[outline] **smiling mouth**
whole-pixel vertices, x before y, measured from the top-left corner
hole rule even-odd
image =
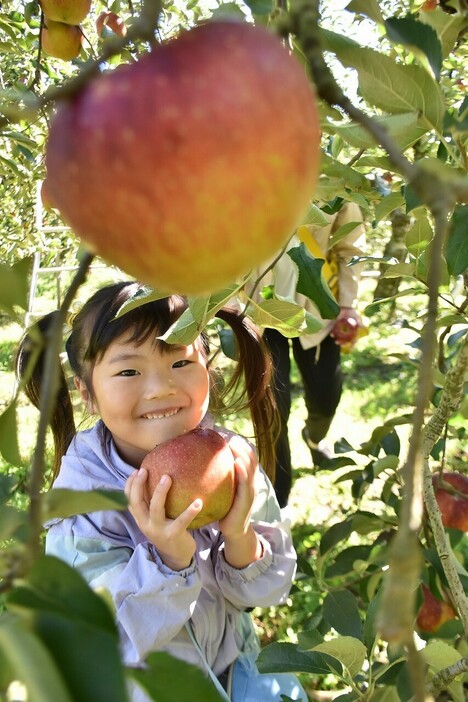
[[[153,413],[148,413],[141,416],[145,419],[160,419],[172,417],[180,411],[180,407],[175,409],[169,410],[165,412]]]

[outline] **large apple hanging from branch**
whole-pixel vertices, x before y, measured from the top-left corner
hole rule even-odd
[[[262,28],[238,21],[212,21],[197,27],[156,48],[136,62],[98,76],[69,101],[60,104],[50,130],[46,156],[48,190],[55,206],[88,248],[140,280],[164,291],[191,294],[211,293],[238,278],[279,250],[299,223],[315,190],[319,159],[319,131],[315,97],[305,71],[276,36]]]

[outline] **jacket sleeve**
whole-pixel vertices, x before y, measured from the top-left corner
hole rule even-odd
[[[152,650],[159,649],[168,644],[189,619],[201,587],[198,571],[194,561],[185,571],[175,572],[166,567],[150,544],[146,542],[131,546],[128,539],[118,536],[126,531],[119,514],[109,511],[76,516],[56,522],[49,529],[46,540],[46,552],[60,558],[79,571],[93,588],[105,588],[110,592],[116,609],[116,616],[120,630],[124,659],[129,664],[142,660]]]
[[[255,530],[262,542],[264,550],[262,558],[243,569],[235,569],[225,561],[222,544],[216,567],[216,577],[224,596],[236,607],[243,608],[259,606],[263,607],[284,602],[288,595],[296,572],[296,553],[293,546],[288,522],[281,522],[280,510],[273,487],[265,473],[261,467],[256,476],[256,496],[253,507],[252,522]]]
[[[336,255],[338,261],[339,295],[339,304],[343,307],[353,307],[357,297],[359,283],[364,264],[360,263],[351,266],[347,265],[353,257],[359,257],[364,255],[365,239],[365,229],[360,208],[354,203],[346,203],[339,212],[334,224],[333,233],[344,225],[352,222],[361,223],[353,229],[331,249]]]
[[[287,526],[283,524],[270,524],[263,522],[256,522],[254,528],[262,542],[264,552],[261,558],[242,569],[237,569],[231,566],[224,557],[224,549],[222,543],[216,565],[216,576],[218,584],[225,598],[237,608],[264,607],[285,602],[290,590],[296,571],[296,555]]]

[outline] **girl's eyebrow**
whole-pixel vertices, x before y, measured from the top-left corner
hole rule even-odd
[[[134,353],[128,353],[122,352],[114,356],[109,359],[109,363],[112,364],[118,363],[131,360],[137,359],[142,357],[142,354]]]
[[[122,351],[124,352],[118,353],[109,359],[109,364],[115,364],[129,361],[145,357],[145,354],[141,354],[135,351],[129,352]],[[174,352],[181,352],[187,349],[187,346],[178,344],[171,344],[169,349],[165,350],[169,353]]]

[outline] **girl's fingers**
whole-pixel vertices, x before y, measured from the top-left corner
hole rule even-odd
[[[135,505],[142,502],[146,502],[145,495],[145,485],[147,478],[148,474],[146,469],[140,468],[132,477],[128,498],[129,496],[129,501]]]
[[[163,475],[160,480],[155,489],[150,504],[150,513],[152,517],[159,517],[162,513],[165,517],[165,504],[167,496],[172,484],[172,480],[169,475]]]
[[[132,485],[135,478],[138,472],[136,469],[129,477],[126,482],[124,490],[125,495],[127,498],[127,500],[130,500],[130,496],[132,489]]]
[[[203,507],[203,503],[202,499],[198,498],[183,512],[174,520],[174,526],[178,526],[181,530],[186,530],[195,517],[199,514]]]

